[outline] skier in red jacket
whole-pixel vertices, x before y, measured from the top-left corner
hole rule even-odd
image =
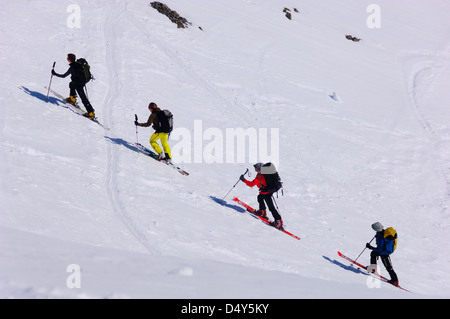
[[[268,207],[274,218],[274,221],[269,223],[273,226],[279,229],[283,230],[283,222],[280,215],[275,207],[272,197],[273,193],[265,189],[267,185],[266,180],[263,174],[261,174],[261,168],[263,165],[262,163],[258,163],[254,165],[254,167],[257,174],[253,181],[247,181],[243,175],[240,176],[240,180],[244,182],[247,186],[251,187],[256,186],[259,188],[259,194],[257,198],[259,204],[259,208],[256,212],[256,214],[262,217],[267,219],[266,208],[266,203]]]

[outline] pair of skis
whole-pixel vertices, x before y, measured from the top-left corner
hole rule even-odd
[[[365,266],[350,258],[346,256],[339,251],[338,250],[338,255],[344,259],[357,266],[367,271],[367,266]],[[377,273],[367,273],[372,276],[384,282],[391,284],[388,279],[384,277]],[[405,291],[409,291],[408,292],[410,291],[398,285],[393,285],[393,286]]]
[[[233,200],[245,208],[246,208],[247,212],[248,212],[253,216],[259,219],[266,224],[273,227],[290,236],[298,240],[301,238],[283,229],[279,229],[273,226],[269,221],[269,220],[263,217],[256,214],[256,210],[242,201],[236,197],[234,197]]]
[[[189,175],[189,173],[179,167],[174,165],[173,163],[164,161],[160,161],[157,154],[152,151],[141,144],[136,142],[135,145],[138,150],[142,153],[156,160],[166,164],[171,167],[177,171],[181,174],[187,176]]]
[[[99,122],[97,118],[91,118],[84,116],[86,112],[82,110],[80,106],[76,103],[76,104],[69,103],[64,96],[63,96],[57,92],[52,89],[45,87],[45,88],[59,99],[72,110],[76,113],[96,123],[102,127],[107,130],[109,130],[109,128]]]

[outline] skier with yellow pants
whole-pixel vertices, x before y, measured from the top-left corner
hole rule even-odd
[[[172,116],[170,112],[166,110],[162,111],[155,102],[151,102],[148,107],[151,113],[146,123],[140,123],[135,120],[135,126],[140,126],[147,127],[153,125],[155,131],[150,138],[150,143],[151,145],[158,155],[158,161],[164,161],[170,163],[172,158],[171,153],[170,147],[168,143],[168,136],[172,129],[172,122],[171,120]],[[161,143],[163,150],[161,148],[158,143],[158,139]]]

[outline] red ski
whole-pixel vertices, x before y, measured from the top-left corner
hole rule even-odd
[[[365,270],[367,270],[367,266],[363,266],[363,265],[355,261],[344,255],[339,251],[338,250],[338,255],[348,261],[364,269]]]
[[[294,238],[298,240],[300,240],[300,237],[297,236],[283,229],[283,230],[277,228],[272,225],[271,225],[269,220],[260,216],[256,214],[256,210],[242,201],[236,197],[234,197],[233,200],[238,203],[245,208],[246,208],[247,212],[248,212],[253,216],[257,217],[258,218],[266,224],[279,230]]]
[[[344,259],[350,262],[367,271],[367,266],[364,266],[361,264],[344,255],[339,251],[338,250],[338,255]],[[377,273],[367,273],[383,281],[392,285],[389,281],[388,279],[384,277]],[[410,292],[406,289],[405,289],[398,285],[393,285],[394,286],[405,291],[406,291]]]

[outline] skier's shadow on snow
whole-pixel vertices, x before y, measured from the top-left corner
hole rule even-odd
[[[322,256],[324,259],[346,270],[348,270],[357,273],[361,273],[365,274],[365,272],[361,271],[361,270],[349,265],[346,265],[336,260],[333,260],[326,256]]]
[[[124,146],[129,149],[133,151],[138,152],[139,151],[137,147],[134,144],[130,143],[127,141],[120,138],[113,138],[106,136],[105,135],[105,139],[106,139],[115,144]]]
[[[27,94],[42,101],[57,105],[59,105],[58,101],[60,100],[52,96],[49,96],[47,100],[47,96],[40,92],[30,90],[26,87],[22,86],[18,88]]]
[[[246,211],[246,210],[236,205],[228,204],[225,200],[217,198],[218,197],[213,196],[209,196],[213,201],[221,205],[235,210],[241,213],[245,213]]]
[[[69,107],[60,99],[49,95],[48,97],[42,93],[41,92],[33,91],[23,86],[22,86],[18,88],[23,91],[27,94],[40,100],[44,102],[49,103],[68,109],[74,113],[81,116],[82,115],[78,113]]]

